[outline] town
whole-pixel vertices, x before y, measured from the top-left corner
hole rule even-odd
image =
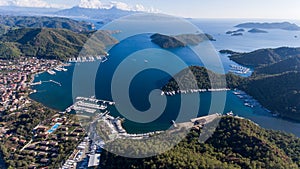
[[[18,58],[20,59],[14,60],[0,60],[0,97],[1,95],[0,102],[0,112],[7,111],[12,112],[23,108],[32,101],[27,97],[31,92],[30,85],[33,81],[35,75],[42,72],[47,71],[58,66],[61,62],[54,60],[49,60],[33,58],[23,57]]]

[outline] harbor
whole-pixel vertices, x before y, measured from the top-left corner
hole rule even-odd
[[[262,107],[262,105],[255,99],[251,96],[246,93],[247,92],[241,91],[243,90],[234,89],[233,94],[237,96],[239,99],[243,100],[245,106],[253,108],[254,107]]]
[[[127,133],[126,129],[124,129],[123,125],[124,119],[119,117],[113,117],[108,109],[108,106],[116,104],[111,101],[100,100],[93,98],[77,97],[75,103],[66,110],[66,112],[72,112],[76,114],[79,120],[83,126],[87,130],[91,131],[90,134],[94,133],[99,134],[100,138],[101,138],[99,143],[108,142],[118,139],[145,139],[158,134],[162,133],[164,131],[156,131],[136,134],[134,133]],[[189,129],[195,126],[204,125],[213,121],[213,120],[222,116],[221,114],[216,113],[209,115],[192,119],[190,121],[181,123],[176,123],[173,119],[172,124],[170,121],[170,125],[176,130],[183,127]],[[93,120],[87,120],[91,118]]]

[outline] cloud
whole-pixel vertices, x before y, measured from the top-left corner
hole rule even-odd
[[[131,11],[135,11],[152,12],[158,12],[158,10],[153,9],[155,8],[149,8],[151,9],[146,8],[142,5],[141,4],[137,4],[133,6],[131,6],[123,2],[115,1],[110,1],[109,3],[105,3],[105,4],[100,1],[102,0],[80,0],[79,7],[86,8],[104,9],[110,9],[114,7],[121,10]]]
[[[103,8],[103,3],[102,5],[101,1],[97,0],[80,0],[79,7],[84,8],[94,8],[99,9]]]
[[[42,0],[0,0],[0,6],[11,6],[28,7],[32,7],[49,8],[62,8],[66,7],[66,6],[59,4],[50,4]]]
[[[133,5],[129,5],[123,2],[115,1],[111,1],[107,3],[102,3],[101,0],[80,0],[79,5],[77,6],[84,8],[106,9],[110,9],[114,7],[121,10],[129,11],[133,11],[152,12],[159,12],[159,11],[153,8],[147,8],[140,4]],[[51,8],[65,8],[70,7],[65,5],[54,3],[48,3],[44,0],[0,0],[0,6],[11,6],[28,7],[32,7]]]

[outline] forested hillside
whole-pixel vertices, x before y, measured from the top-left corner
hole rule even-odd
[[[42,58],[51,59],[66,60],[71,57],[77,57],[82,50],[83,46],[91,36],[95,33],[93,37],[90,40],[85,52],[89,54],[102,55],[106,53],[105,48],[109,45],[119,42],[111,36],[111,32],[107,31],[87,32],[78,33],[65,29],[39,28],[21,28],[8,31],[8,32],[0,37],[0,54],[0,58],[7,59],[11,59],[17,57],[21,55]]]
[[[200,169],[213,168],[242,169],[270,168],[283,169],[288,168],[295,169],[300,167],[300,163],[299,159],[300,155],[300,139],[292,135],[288,135],[283,133],[263,129],[248,120],[231,117],[223,117],[220,122],[218,127],[211,138],[204,143],[199,143],[199,130],[192,130],[189,135],[176,146],[170,150],[160,155],[143,159],[133,159],[117,156],[106,151],[103,152],[101,158],[101,168],[202,168]]]

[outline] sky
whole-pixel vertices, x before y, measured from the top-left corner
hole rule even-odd
[[[158,12],[184,17],[199,18],[260,18],[264,19],[268,18],[273,19],[296,19],[300,20],[300,0],[119,0],[49,0],[0,0],[0,5],[30,6],[63,8],[67,8],[79,5],[83,7],[94,8],[108,8],[115,6],[121,9],[128,10]]]

